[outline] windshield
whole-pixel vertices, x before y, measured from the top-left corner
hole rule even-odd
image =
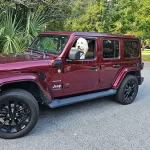
[[[29,49],[39,51],[46,51],[44,52],[51,53],[57,55],[61,54],[61,53],[63,50],[69,38],[69,36],[63,35],[40,35],[38,36],[37,36],[30,46]]]

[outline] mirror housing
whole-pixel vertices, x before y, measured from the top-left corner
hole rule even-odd
[[[60,59],[56,59],[55,61],[54,59],[53,66],[53,67],[57,68],[55,67],[60,67],[62,64],[62,60]]]
[[[81,52],[81,51],[75,49],[71,49],[69,52],[69,59],[72,60],[80,60]]]

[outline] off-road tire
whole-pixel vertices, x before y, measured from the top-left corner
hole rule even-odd
[[[6,125],[3,128],[3,124],[1,122],[0,127],[0,136],[1,138],[10,139],[18,138],[23,136],[30,132],[33,129],[37,122],[39,114],[39,107],[37,102],[33,95],[25,90],[21,89],[10,89],[12,90],[5,91],[0,94],[0,118],[1,120],[3,115],[6,121],[7,120],[9,121],[5,122]],[[21,123],[22,120],[22,125]],[[17,116],[17,120],[16,118]],[[16,126],[15,125],[16,122]]]
[[[131,75],[127,75],[129,76],[126,76],[124,80],[122,82],[120,86],[117,91],[116,95],[115,96],[115,100],[120,103],[124,105],[126,105],[132,103],[135,99],[136,96],[138,92],[138,81],[136,77]]]

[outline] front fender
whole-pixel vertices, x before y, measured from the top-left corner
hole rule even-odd
[[[113,88],[116,89],[117,89],[127,74],[128,73],[132,72],[131,73],[131,74],[135,72],[139,72],[140,74],[140,72],[139,68],[135,67],[131,67],[127,68],[124,68],[121,70],[113,84]]]
[[[6,84],[18,82],[27,81],[32,81],[37,84],[40,89],[43,93],[44,96],[46,97],[47,101],[51,101],[52,99],[51,95],[49,91],[49,88],[45,81],[37,74],[33,73],[12,73],[10,74],[0,74],[0,87]]]

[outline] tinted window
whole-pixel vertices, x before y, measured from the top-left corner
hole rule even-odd
[[[103,58],[117,58],[119,55],[119,41],[115,40],[103,40]]]
[[[131,57],[137,57],[138,55],[138,41],[124,41],[124,57],[128,58]]]

